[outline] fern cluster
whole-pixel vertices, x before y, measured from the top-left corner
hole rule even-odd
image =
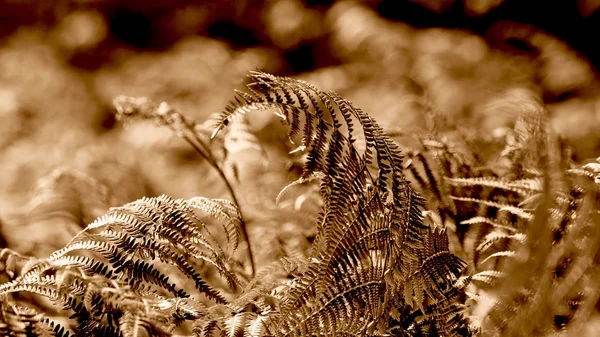
[[[403,336],[536,335],[581,330],[599,299],[600,240],[598,209],[600,161],[580,166],[573,163],[560,139],[551,133],[542,103],[529,105],[497,148],[502,148],[496,167],[477,154],[472,140],[460,133],[461,146],[436,132],[415,135],[422,149],[409,150],[406,162],[399,148],[371,117],[334,92],[323,92],[304,81],[253,72],[246,91],[236,93],[235,99],[212,123],[217,124],[209,138],[205,125],[195,125],[164,103],[157,106],[144,99],[119,98],[115,101],[121,116],[150,118],[170,127],[193,146],[221,174],[234,200],[198,198],[183,200],[167,197],[145,198],[113,209],[85,228],[64,247],[44,259],[26,257],[4,248],[1,255],[3,278],[9,281],[1,285],[0,331],[8,335],[107,336]],[[319,202],[313,202],[320,211],[315,221],[316,233],[310,251],[279,260],[254,274],[246,271],[235,253],[241,238],[247,241],[245,222],[223,168],[232,163],[233,178],[239,178],[234,156],[239,149],[251,149],[262,155],[257,138],[246,128],[245,114],[256,112],[276,113],[288,127],[288,138],[302,155],[303,173],[279,193],[278,202],[298,186],[318,181]],[[72,313],[68,321],[43,305],[31,306],[31,295],[50,299],[58,310]],[[222,135],[223,156],[213,154],[207,142]],[[426,196],[420,197],[409,181]]]
[[[198,317],[203,307],[198,296],[203,296],[216,303],[226,303],[225,293],[206,284],[202,275],[209,265],[225,279],[230,289],[234,290],[240,285],[238,278],[230,265],[229,260],[237,245],[239,234],[239,213],[228,201],[196,198],[185,201],[162,196],[157,198],[147,198],[113,209],[80,232],[69,244],[46,259],[30,260],[20,271],[16,278],[0,287],[3,294],[8,294],[25,291],[47,297],[64,310],[72,310],[78,325],[74,330],[80,335],[116,335],[121,332],[137,333],[144,330],[151,335],[165,336],[185,321]],[[198,209],[221,219],[227,243],[222,245],[207,228],[197,213]],[[67,330],[46,317],[42,322],[47,323],[59,335],[69,335]],[[179,271],[171,277],[166,276],[167,271],[172,272],[167,266],[175,267]],[[189,288],[194,289],[195,297],[190,297]]]
[[[485,162],[472,150],[473,144],[465,137],[461,137],[462,147],[440,135],[417,136],[424,150],[411,153],[412,160],[408,168],[415,182],[430,198],[427,207],[434,212],[434,218],[452,228],[456,243],[455,252],[469,261],[469,271],[465,278],[474,281],[468,288],[467,294],[473,303],[468,305],[474,322],[481,327],[486,335],[545,335],[559,331],[577,331],[584,326],[599,298],[597,293],[598,275],[597,265],[600,257],[598,246],[598,204],[597,163],[591,163],[581,167],[573,163],[560,139],[549,129],[546,109],[539,103],[524,109],[511,130],[507,130],[502,152],[493,166]]]
[[[321,336],[394,335],[409,336],[432,335],[462,336],[471,334],[459,297],[465,282],[457,282],[466,264],[450,253],[446,232],[443,228],[423,222],[423,199],[411,188],[402,171],[403,158],[398,147],[367,114],[332,92],[323,92],[305,82],[261,73],[251,73],[247,92],[238,92],[235,100],[223,113],[213,136],[241,115],[256,110],[273,111],[288,124],[290,140],[299,144],[299,150],[306,151],[306,162],[299,183],[319,178],[323,205],[316,224],[317,234],[307,258],[286,258],[268,267],[248,281],[233,256],[244,223],[235,204],[227,201],[201,198],[181,200],[168,197],[146,198],[112,210],[88,226],[64,247],[46,259],[25,259],[10,253],[8,260],[26,260],[22,268],[13,267],[12,281],[0,286],[5,318],[20,298],[14,293],[29,292],[49,298],[61,309],[71,311],[76,324],[65,326],[43,315],[35,316],[35,328],[59,335],[134,336],[144,335],[245,336]],[[201,219],[208,214],[222,224],[218,231]],[[205,275],[218,275],[223,282],[208,285]],[[176,116],[170,113],[160,117]]]
[[[567,329],[572,333],[582,329],[599,299],[600,238],[598,213],[600,160],[580,166],[573,163],[560,139],[551,132],[542,103],[529,105],[500,144],[492,144],[502,150],[494,166],[478,155],[473,140],[460,133],[461,146],[435,131],[415,136],[422,148],[407,151],[407,161],[396,144],[370,116],[333,92],[323,92],[304,81],[253,72],[246,91],[237,93],[234,101],[210,123],[217,124],[209,138],[205,125],[195,125],[165,104],[157,106],[144,99],[120,98],[115,101],[122,116],[152,118],[172,128],[216,168],[228,186],[234,201],[196,197],[185,201],[168,197],[145,198],[113,209],[85,228],[64,247],[44,259],[26,257],[5,248],[0,255],[2,275],[7,282],[1,285],[0,331],[7,335],[113,336],[393,336],[545,335]],[[285,257],[257,272],[247,272],[235,252],[241,239],[247,240],[243,217],[223,169],[232,163],[233,178],[239,178],[234,156],[239,149],[251,149],[262,155],[257,139],[246,126],[245,114],[258,112],[276,113],[288,127],[288,137],[302,156],[303,174],[280,192],[278,202],[301,185],[317,181],[321,201],[312,203],[321,210],[315,220],[316,235],[308,252]],[[31,306],[31,295],[50,299],[58,310],[72,313],[66,321],[43,305]],[[223,156],[213,154],[207,142],[222,135]],[[424,197],[411,187],[411,181]]]

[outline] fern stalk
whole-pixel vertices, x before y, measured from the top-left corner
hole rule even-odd
[[[200,139],[194,129],[195,124],[187,119],[180,113],[165,102],[163,102],[158,106],[144,97],[138,97],[118,96],[113,100],[113,104],[118,112],[117,119],[123,119],[135,117],[140,117],[144,119],[151,119],[155,121],[160,125],[167,125],[179,137],[186,141],[194,150],[214,168],[225,185],[226,188],[231,196],[232,200],[241,212],[239,201],[234,190],[221,167],[220,167],[206,143]],[[241,229],[243,238],[246,242],[249,261],[251,266],[251,276],[255,276],[255,265],[250,242],[244,218],[242,213],[241,218]]]

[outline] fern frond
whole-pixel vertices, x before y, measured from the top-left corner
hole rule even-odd
[[[463,202],[468,202],[477,203],[488,206],[497,208],[498,209],[507,211],[526,220],[530,220],[534,217],[530,213],[523,209],[519,207],[507,204],[503,204],[492,201],[473,198],[467,198],[463,197],[451,196],[451,199]]]
[[[477,247],[476,250],[481,253],[485,251],[490,247],[496,242],[500,240],[506,239],[510,239],[515,240],[521,243],[524,243],[526,239],[525,235],[521,233],[512,234],[508,234],[498,231],[494,231],[489,233]]]
[[[474,178],[445,178],[452,186],[482,186],[502,189],[514,192],[527,197],[533,193],[538,193],[542,191],[541,182],[537,179],[505,180],[496,179],[489,177],[478,177]]]
[[[306,151],[306,162],[299,183],[315,177],[321,178],[321,194],[323,198],[323,213],[318,217],[317,232],[309,262],[302,274],[295,278],[284,291],[280,310],[267,326],[270,333],[292,336],[316,334],[363,334],[376,328],[371,322],[386,322],[385,315],[389,308],[408,306],[422,306],[419,294],[408,292],[406,297],[391,295],[381,299],[380,294],[384,289],[387,294],[402,293],[412,276],[421,269],[418,285],[435,280],[429,289],[433,298],[441,297],[438,289],[449,290],[448,280],[453,284],[464,265],[445,250],[441,236],[427,248],[422,239],[435,236],[422,221],[422,200],[409,186],[402,171],[402,156],[397,146],[383,132],[381,127],[365,113],[333,92],[323,92],[306,82],[257,72],[250,74],[249,95],[240,95],[224,112],[213,136],[230,123],[238,115],[261,110],[273,111],[289,125],[288,137],[299,144],[299,150]]]
[[[499,271],[493,270],[489,270],[485,271],[481,271],[471,276],[472,280],[480,281],[484,282],[488,284],[494,284],[495,280],[499,278],[505,276],[505,274]]]
[[[481,261],[480,264],[483,264],[489,260],[494,258],[501,257],[513,257],[517,256],[516,252],[514,251],[499,251],[501,252],[496,252],[492,254],[491,254]]]
[[[491,226],[495,228],[505,230],[509,232],[513,232],[517,231],[517,229],[507,224],[500,223],[496,220],[491,218],[482,217],[478,216],[479,217],[473,217],[469,219],[461,221],[460,224],[468,225],[481,224],[486,224]]]
[[[187,285],[184,281],[190,281],[199,292],[218,303],[228,303],[223,294],[206,283],[202,275],[203,262],[208,262],[229,284],[230,290],[234,291],[242,285],[228,264],[236,247],[241,225],[240,214],[236,207],[226,200],[199,198],[180,200],[162,196],[155,198],[145,198],[121,207],[114,208],[83,230],[63,248],[53,253],[47,260],[36,260],[29,266],[25,266],[18,277],[11,282],[0,286],[0,294],[4,296],[20,291],[38,294],[50,299],[64,308],[75,311],[74,317],[80,320],[79,333],[132,336],[145,335],[169,336],[171,329],[187,320],[198,318],[203,312],[184,289]],[[228,249],[226,254],[217,238],[194,211],[201,210],[221,222]],[[171,266],[180,271],[173,283],[166,274],[165,266]],[[108,322],[102,319],[109,312]]]

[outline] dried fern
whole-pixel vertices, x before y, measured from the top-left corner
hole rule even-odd
[[[167,197],[147,198],[113,209],[80,232],[64,248],[41,260],[32,259],[19,269],[13,280],[0,286],[5,303],[13,303],[11,293],[30,292],[49,298],[62,307],[72,311],[77,326],[65,327],[47,318],[36,318],[40,326],[59,335],[69,335],[67,327],[78,335],[119,336],[191,334],[197,336],[284,336],[431,335],[464,336],[472,333],[458,299],[465,283],[458,280],[465,264],[450,252],[445,230],[423,223],[422,207],[423,201],[408,184],[402,171],[403,158],[398,147],[369,116],[333,92],[322,92],[305,82],[261,73],[251,73],[248,93],[239,92],[235,100],[223,113],[214,135],[246,113],[256,110],[274,111],[288,123],[290,140],[298,142],[300,151],[306,151],[306,160],[300,182],[320,178],[321,212],[316,222],[317,234],[308,257],[286,258],[267,268],[246,285],[234,270],[232,256],[243,228],[242,218],[236,205],[227,201],[201,198],[178,200]],[[189,133],[192,127],[184,118],[164,105],[144,107],[147,102],[119,99],[121,114],[155,118],[181,132],[191,142],[203,142]],[[217,233],[202,221],[198,210],[214,218],[222,227]],[[211,273],[226,282],[209,285],[205,277]]]
[[[184,140],[203,158],[216,170],[229,192],[234,203],[239,206],[238,200],[234,190],[225,174],[221,164],[211,150],[207,141],[202,135],[197,124],[189,120],[165,102],[160,104],[156,104],[143,97],[139,98],[123,96],[118,96],[112,101],[117,110],[117,118],[125,121],[126,123],[135,118],[154,120],[157,125],[166,126],[170,128],[176,135]],[[251,246],[249,241],[246,227],[242,217],[242,232],[244,240],[248,243],[247,247],[249,260],[252,273],[253,275],[255,267]]]
[[[385,333],[396,311],[423,312],[431,308],[430,315],[440,315],[443,311],[433,308],[451,298],[452,285],[465,265],[445,250],[443,242],[428,248],[426,238],[438,235],[422,223],[421,211],[422,199],[411,189],[402,172],[402,157],[398,148],[369,116],[333,92],[323,92],[305,82],[261,73],[252,73],[247,92],[239,92],[234,103],[227,108],[215,133],[230,123],[234,116],[260,110],[273,111],[288,124],[290,141],[298,143],[298,149],[307,153],[304,172],[299,181],[321,177],[321,194],[324,201],[323,210],[317,224],[317,234],[305,273],[291,281],[291,285],[282,291],[280,311],[267,324],[269,332],[274,335],[301,336],[316,334],[329,335],[353,335]],[[456,326],[438,325],[437,329],[451,335],[457,331]],[[431,269],[433,261],[448,268],[436,271]],[[438,321],[427,321],[435,326]]]
[[[171,331],[185,321],[197,318],[201,315],[203,306],[199,295],[217,303],[226,303],[225,294],[206,283],[203,274],[208,266],[217,272],[226,282],[229,289],[233,292],[242,285],[229,264],[240,234],[240,218],[236,208],[227,201],[199,198],[195,198],[185,201],[162,196],[157,198],[146,198],[111,210],[105,215],[89,225],[69,242],[64,248],[55,252],[47,259],[35,260],[23,267],[17,278],[0,286],[0,293],[4,296],[21,291],[32,292],[49,298],[62,308],[72,310],[79,324],[75,329],[78,335],[92,335],[105,336],[110,330],[116,335],[136,335],[143,331],[151,335],[170,335]],[[219,219],[223,226],[225,241],[223,246],[204,224],[198,211],[202,211]],[[173,266],[179,271],[175,274],[165,266]],[[197,297],[190,297],[190,284]]]
[[[597,220],[597,167],[593,162],[579,168],[570,161],[559,137],[555,136],[549,128],[546,113],[540,102],[526,103],[513,129],[508,131],[504,149],[500,155],[505,165],[493,167],[477,160],[477,156],[469,153],[469,146],[463,146],[462,153],[444,137],[434,135],[418,136],[425,151],[414,154],[408,168],[418,186],[431,196],[427,205],[436,212],[436,217],[455,229],[462,253],[469,256],[471,272],[464,278],[473,281],[467,294],[475,303],[469,305],[475,324],[482,327],[484,335],[546,335],[557,331],[581,329],[598,298],[597,292],[590,289],[598,276],[594,260],[598,250],[596,235],[590,232]]]

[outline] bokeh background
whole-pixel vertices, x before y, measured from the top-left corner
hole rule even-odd
[[[112,100],[117,95],[144,96],[158,102],[165,101],[199,124],[226,106],[250,69],[302,78],[324,90],[335,90],[375,117],[388,130],[426,128],[432,112],[451,128],[471,129],[484,139],[504,136],[503,130],[513,125],[520,106],[538,98],[545,102],[554,128],[573,149],[573,157],[581,163],[600,156],[600,88],[596,70],[600,62],[597,45],[600,32],[600,0],[571,0],[365,0],[361,1],[303,0],[248,0],[194,1],[172,0],[0,0],[0,245],[42,258],[63,245],[77,232],[109,208],[143,197],[165,193],[177,198],[228,196],[212,169],[170,131],[148,122],[124,124],[116,120]],[[253,128],[267,152],[268,166],[252,162],[262,156],[250,156],[236,189],[249,219],[251,242],[256,242],[257,264],[276,257],[278,246],[264,243],[289,241],[291,245],[307,245],[306,240],[295,241],[299,229],[282,220],[284,212],[270,202],[289,178],[290,161],[286,140],[276,122],[267,117],[255,119]],[[305,227],[302,238],[310,236],[311,228]]]

